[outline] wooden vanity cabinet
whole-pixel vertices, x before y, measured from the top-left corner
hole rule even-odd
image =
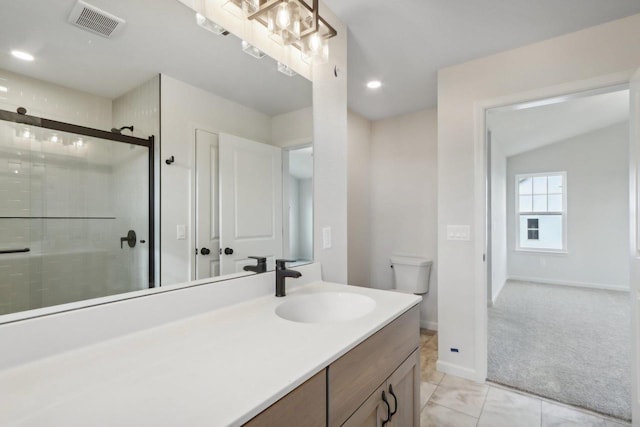
[[[330,365],[328,369],[328,399],[329,427],[350,426],[377,426],[387,419],[387,405],[382,398],[383,390],[391,412],[396,412],[384,426],[419,427],[419,317],[419,310],[417,306],[407,312]]]
[[[323,370],[272,405],[244,425],[247,427],[273,427],[277,426],[316,427],[326,427],[326,369]]]
[[[419,427],[419,352],[416,350],[391,376],[388,380],[371,395],[349,418],[342,426],[347,427],[379,427],[383,425],[391,427]]]

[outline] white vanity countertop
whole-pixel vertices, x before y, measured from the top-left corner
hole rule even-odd
[[[0,372],[0,426],[136,426],[240,426],[422,300],[417,296],[324,282],[315,283],[289,289],[286,298],[266,296],[38,361]],[[338,291],[368,295],[376,301],[376,309],[363,317],[348,322],[306,324],[283,320],[274,313],[277,305],[297,296],[322,291]]]

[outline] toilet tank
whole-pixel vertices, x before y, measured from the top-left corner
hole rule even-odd
[[[395,287],[398,291],[421,295],[429,292],[430,277],[432,262],[424,258],[411,256],[393,255],[390,259],[394,273]]]

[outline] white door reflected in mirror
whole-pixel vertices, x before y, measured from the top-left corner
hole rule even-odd
[[[195,279],[199,280],[220,275],[220,255],[219,251],[220,245],[219,222],[218,155],[218,135],[197,128],[195,145],[196,161],[196,261],[196,275]]]
[[[244,267],[255,263],[251,256],[267,257],[267,269],[273,269],[276,258],[282,257],[282,175],[281,148],[226,134],[216,134],[201,130],[196,130],[196,170],[195,189],[196,223],[195,278],[199,279],[242,272]]]

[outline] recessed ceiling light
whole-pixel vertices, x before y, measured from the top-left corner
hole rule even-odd
[[[381,81],[377,80],[373,80],[368,82],[367,83],[367,87],[370,89],[377,89],[381,87],[382,85]]]
[[[17,50],[12,50],[11,53],[13,56],[19,59],[26,61],[33,61],[34,59],[33,55],[29,54],[29,53]]]

